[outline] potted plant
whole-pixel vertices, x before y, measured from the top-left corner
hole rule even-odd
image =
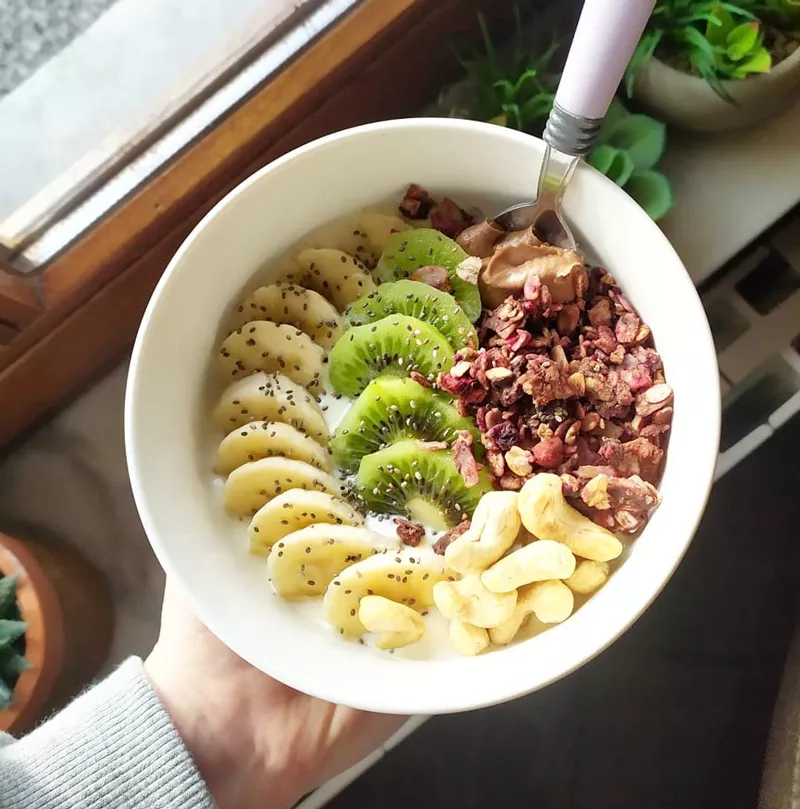
[[[97,569],[69,548],[22,541],[0,533],[0,731],[16,734],[26,731],[49,712],[61,707],[94,677],[107,657],[113,630],[113,608],[107,583]]]
[[[662,0],[656,7],[628,68],[625,85],[628,95],[646,110],[667,123],[691,131],[722,131],[751,125],[785,108],[800,80],[800,49],[797,44],[800,27],[800,0],[740,0],[736,4],[715,0]]]
[[[553,104],[560,74],[553,64],[562,49],[557,42],[539,49],[531,45],[526,23],[518,12],[516,33],[503,51],[496,50],[483,19],[479,17],[483,33],[483,49],[460,57],[468,79],[440,101],[439,108],[452,116],[482,120],[540,136]],[[629,193],[656,222],[671,209],[673,202],[672,189],[668,179],[656,169],[665,148],[666,129],[663,123],[647,115],[631,114],[617,98],[609,110],[593,151],[586,161]]]

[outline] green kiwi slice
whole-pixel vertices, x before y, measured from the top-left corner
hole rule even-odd
[[[468,488],[457,471],[452,450],[425,450],[414,440],[404,440],[366,456],[361,461],[356,481],[356,493],[370,510],[380,513],[403,514],[435,530],[445,530],[459,524],[464,513],[471,517],[482,495],[493,488],[485,469],[481,470],[479,484]]]
[[[445,337],[456,352],[470,343],[477,348],[477,333],[461,307],[450,294],[420,282],[409,280],[382,284],[378,289],[354,302],[345,313],[345,319],[351,325],[360,325],[373,322],[395,313],[416,317],[437,328]]]
[[[336,462],[348,472],[355,471],[362,457],[403,439],[418,439],[424,441],[452,441],[458,429],[473,433],[475,450],[481,448],[479,431],[472,419],[462,416],[445,396],[421,385],[412,379],[391,377],[374,378],[353,404],[336,430],[330,445]]]
[[[371,324],[367,324],[350,329],[337,342],[329,354],[330,382],[335,391],[345,396],[354,397],[361,393],[371,380],[380,375],[407,377],[414,370],[431,381],[435,380],[439,373],[449,370],[453,363],[454,355],[453,349],[441,333],[434,327],[416,318],[404,315],[393,315]]]
[[[387,241],[375,271],[376,277],[382,282],[397,281],[408,277],[413,272],[423,266],[432,265],[442,266],[447,270],[454,297],[459,303],[470,322],[475,322],[481,314],[481,301],[478,287],[463,280],[456,273],[456,267],[469,256],[456,242],[433,229],[421,228],[392,234]]]

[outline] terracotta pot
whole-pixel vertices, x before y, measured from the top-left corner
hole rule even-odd
[[[736,103],[731,103],[719,97],[705,80],[677,70],[656,59],[652,59],[642,67],[637,76],[634,88],[634,100],[653,116],[677,128],[701,132],[723,131],[746,127],[765,119],[793,105],[799,98],[796,89],[800,83],[800,47],[777,65],[769,73],[754,75],[742,80],[724,81],[722,85]]]
[[[96,675],[108,655],[114,626],[113,607],[107,582],[96,568],[71,549],[15,539],[0,532],[0,574],[18,576],[17,599],[22,618],[28,625],[25,635],[25,657],[32,666],[20,676],[15,687],[11,706],[0,711],[0,730],[16,735],[29,729],[46,714],[63,706]]]

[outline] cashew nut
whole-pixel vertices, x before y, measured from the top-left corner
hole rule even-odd
[[[572,552],[566,545],[550,540],[538,540],[514,551],[498,561],[481,575],[481,581],[491,593],[509,593],[524,585],[539,581],[568,578],[574,573],[576,561]]]
[[[559,580],[549,580],[531,584],[522,597],[524,603],[542,623],[549,624],[562,622],[570,616],[574,608],[574,596],[572,590]]]
[[[472,624],[463,621],[455,620],[450,623],[449,634],[450,641],[455,649],[462,655],[474,656],[485,650],[490,644],[489,634],[486,629],[478,627]]]
[[[603,562],[590,560],[584,560],[578,564],[572,576],[565,580],[565,584],[574,592],[579,594],[586,595],[593,593],[601,587],[606,581],[609,575],[610,568],[607,562]]]
[[[367,595],[359,601],[358,618],[368,631],[381,633],[376,641],[376,647],[383,650],[400,648],[419,641],[424,635],[425,625],[424,620],[419,613],[407,606],[378,595]]]
[[[522,522],[527,529],[541,539],[549,539],[564,543],[579,557],[596,561],[608,561],[616,558],[622,553],[622,543],[609,531],[596,524],[569,505],[563,496],[561,479],[555,474],[541,473],[528,480],[519,494],[518,506]]]
[[[526,622],[533,622],[533,635],[547,629],[546,624],[558,623],[568,618],[574,608],[574,597],[571,591],[558,580],[549,580],[535,583],[521,587],[518,591],[517,605],[511,617],[502,624],[489,630],[490,641],[498,645],[506,645],[512,642]]]
[[[445,617],[451,620],[465,621],[481,628],[489,628],[501,624],[513,614],[517,599],[516,591],[500,593],[491,592],[482,584],[479,574],[471,574],[456,582],[442,581],[435,584],[433,590],[434,603]]]
[[[496,645],[507,645],[512,642],[530,615],[530,611],[524,610],[518,606],[515,610],[511,617],[497,627],[492,628],[488,631],[491,642]]]
[[[463,534],[450,543],[445,552],[445,558],[450,568],[464,575],[485,570],[500,558],[513,544],[519,532],[520,526],[520,518],[517,506],[518,493],[510,491],[488,492],[482,496],[474,513],[470,528]]]

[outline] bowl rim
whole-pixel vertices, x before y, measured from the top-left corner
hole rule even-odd
[[[371,123],[346,129],[309,142],[283,155],[252,174],[235,187],[204,216],[178,248],[157,284],[144,313],[131,355],[124,404],[125,447],[132,492],[143,527],[158,560],[171,582],[178,586],[192,610],[214,635],[245,660],[264,671],[245,650],[227,642],[225,620],[187,584],[172,560],[168,542],[164,540],[149,506],[147,487],[139,470],[137,404],[142,357],[148,337],[150,323],[167,286],[171,283],[187,252],[208,224],[250,187],[284,166],[341,141],[393,130],[426,130],[491,132],[500,147],[503,140],[529,143],[539,138],[491,124],[460,119],[420,117]],[[541,689],[575,671],[596,657],[628,630],[648,608],[668,583],[689,547],[704,513],[713,482],[718,452],[721,417],[719,394],[719,376],[716,372],[708,384],[715,397],[705,414],[708,440],[698,450],[694,490],[701,494],[696,512],[686,525],[689,529],[665,567],[650,582],[646,596],[639,594],[633,608],[615,621],[614,628],[597,641],[593,640],[574,660],[532,683],[523,677],[505,680],[503,689],[494,687],[465,699],[457,690],[435,704],[426,697],[405,699],[399,695],[392,706],[374,698],[370,689],[349,688],[347,705],[362,710],[401,714],[445,714],[500,704]],[[341,695],[322,678],[276,659],[270,662],[270,676],[312,696],[331,702],[341,701]],[[717,368],[713,340],[706,321],[707,334],[700,349],[704,362]],[[579,170],[589,171],[638,209],[643,218],[648,216],[614,183],[584,163]],[[696,289],[684,267],[684,283],[689,297],[694,297],[699,316],[705,317]],[[663,249],[670,251],[675,262],[682,268],[684,264],[663,234]],[[496,657],[492,655],[446,662],[465,665]],[[502,650],[501,655],[522,647],[524,643]],[[407,661],[426,666],[428,661]]]

